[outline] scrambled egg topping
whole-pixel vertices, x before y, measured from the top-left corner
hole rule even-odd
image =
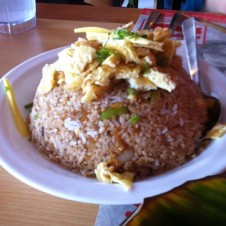
[[[125,172],[121,174],[113,171],[115,170],[108,166],[106,162],[100,162],[102,163],[98,164],[95,170],[95,173],[98,180],[102,182],[109,183],[118,183],[124,186],[125,189],[127,190],[131,189],[133,181],[134,173],[129,172]]]
[[[41,81],[38,87],[38,92],[43,93],[47,93],[52,90],[52,88],[56,86],[56,80],[55,78],[56,72],[55,68],[51,65],[48,65],[48,64],[43,67],[42,72],[43,76]]]
[[[66,48],[58,54],[59,58],[56,62],[50,65],[45,65],[43,69],[43,75],[37,91],[41,94],[49,93],[55,86],[62,84],[65,89],[77,90],[81,89],[84,94],[81,101],[85,103],[98,98],[111,84],[111,80],[126,80],[132,89],[144,91],[155,90],[158,88],[164,89],[170,92],[176,87],[176,83],[169,71],[163,72],[159,69],[170,64],[176,49],[181,43],[170,39],[170,33],[167,29],[161,28],[157,28],[153,31],[144,31],[134,32],[130,31],[130,25],[111,30],[95,27],[80,28],[75,29],[75,33],[86,32],[86,38],[80,38],[68,48]]]
[[[209,131],[208,132],[205,138],[216,139],[220,138],[221,137],[226,134],[226,124],[224,123],[218,123]]]

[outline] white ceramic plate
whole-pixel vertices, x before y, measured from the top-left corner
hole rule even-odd
[[[225,169],[226,165],[226,156],[225,152],[226,142],[226,136],[213,142],[201,155],[184,165],[161,175],[152,177],[135,183],[131,191],[126,191],[119,185],[113,185],[101,183],[94,179],[86,178],[66,170],[55,164],[45,159],[36,149],[33,144],[26,139],[20,136],[13,120],[7,100],[2,87],[3,85],[1,80],[0,87],[0,165],[17,178],[29,185],[44,192],[60,197],[71,200],[89,203],[102,204],[128,204],[141,203],[144,198],[156,195],[169,190],[189,180],[200,178],[218,173]],[[28,113],[24,108],[24,105],[32,101],[34,96],[35,91],[41,77],[41,71],[44,64],[54,62],[60,49],[56,49],[37,56],[21,64],[6,74],[13,87],[19,107],[25,118]],[[206,77],[210,85],[212,93],[220,99],[222,106],[222,111],[221,120],[226,122],[226,77],[218,71],[201,61],[201,74]]]

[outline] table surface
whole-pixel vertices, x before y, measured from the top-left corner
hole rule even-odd
[[[73,31],[74,27],[89,26],[100,26],[110,28],[114,28],[131,20],[135,21],[139,15],[140,10],[136,9],[106,8],[105,9],[97,7],[87,6],[52,4],[37,4],[37,26],[30,31],[15,35],[0,35],[0,44],[1,48],[0,61],[0,76],[2,76],[8,71],[25,60],[42,52],[70,44],[77,38]],[[99,206],[97,205],[75,202],[66,200],[43,193],[23,183],[11,175],[0,166],[0,225],[9,226],[14,225],[32,226],[36,225],[45,226],[55,225],[59,226],[80,225],[94,225],[97,212]]]

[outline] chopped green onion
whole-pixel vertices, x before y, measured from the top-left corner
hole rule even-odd
[[[33,103],[31,101],[31,103],[24,105],[24,108],[27,110],[31,109],[33,107]]]
[[[132,116],[129,121],[131,124],[134,124],[138,122],[140,118],[139,115],[132,115]]]
[[[129,38],[133,38],[137,37],[137,34],[126,29],[120,28],[122,29],[118,29],[114,30],[112,34],[113,34],[113,39],[120,39]]]
[[[133,88],[129,87],[127,90],[128,94],[131,95],[136,95],[136,90]]]
[[[38,119],[38,115],[36,115],[38,114],[34,115],[34,120],[37,120]]]
[[[111,118],[116,116],[120,116],[120,115],[128,113],[129,111],[127,107],[121,106],[123,107],[116,107],[118,108],[111,107],[105,110],[101,113],[100,120],[110,119]]]
[[[97,60],[100,60],[98,61],[102,62],[111,55],[115,53],[115,51],[105,48],[101,48],[101,49],[97,51]]]
[[[144,74],[149,72],[150,70],[150,64],[148,63],[146,63],[143,65],[144,69],[143,67],[143,72]]]
[[[159,94],[157,91],[152,91],[151,94],[150,98],[152,99],[150,99],[152,104],[153,104],[157,101]]]

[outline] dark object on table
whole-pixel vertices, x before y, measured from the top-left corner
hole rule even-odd
[[[219,175],[217,176],[210,176],[203,179],[188,182],[179,187],[161,195],[145,199],[143,203],[128,220],[121,224],[123,226],[140,226],[147,225],[158,226],[162,225],[173,226],[181,225],[198,226],[203,225],[208,226],[218,225],[216,226],[226,225],[226,204],[225,200],[226,194],[226,175]]]

